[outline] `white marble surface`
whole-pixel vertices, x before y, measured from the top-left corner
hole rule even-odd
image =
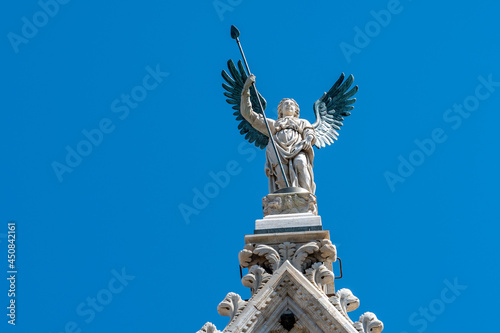
[[[295,214],[269,215],[261,219],[255,220],[255,230],[257,230],[283,228],[306,227],[316,226],[320,226],[322,225],[320,216],[313,215],[312,213],[297,213]]]

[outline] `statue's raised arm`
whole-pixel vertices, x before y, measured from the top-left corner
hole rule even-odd
[[[252,73],[246,80],[243,88],[241,96],[241,100],[240,111],[245,120],[249,122],[253,128],[257,130],[264,135],[269,136],[266,126],[266,120],[269,127],[270,133],[272,135],[274,135],[276,131],[274,125],[274,120],[268,118],[264,118],[264,116],[262,113],[258,113],[253,110],[251,99],[251,94],[250,90],[255,82],[255,77]]]

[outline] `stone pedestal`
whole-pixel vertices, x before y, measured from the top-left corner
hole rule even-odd
[[[264,216],[273,215],[289,214],[306,213],[310,213],[314,215],[318,215],[316,195],[306,192],[304,193],[277,193],[269,194],[263,198],[263,210]]]

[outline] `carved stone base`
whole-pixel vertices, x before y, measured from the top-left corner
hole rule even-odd
[[[318,215],[316,195],[309,193],[274,193],[268,195],[262,199],[263,201],[263,210],[264,216],[271,215],[287,214],[306,213],[311,213],[314,215]]]

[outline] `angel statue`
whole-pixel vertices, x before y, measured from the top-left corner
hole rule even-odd
[[[241,134],[245,134],[245,139],[262,149],[266,148],[266,155],[265,172],[269,180],[269,193],[274,193],[287,187],[286,182],[291,187],[297,187],[307,190],[310,194],[315,194],[315,187],[313,169],[314,152],[312,146],[321,148],[331,144],[338,139],[338,131],[343,124],[344,117],[349,116],[356,98],[351,98],[358,90],[357,85],[350,89],[354,79],[351,74],[345,81],[343,72],[328,92],[324,93],[313,105],[316,120],[312,125],[309,121],[299,118],[300,107],[295,100],[288,98],[282,99],[277,108],[278,114],[278,120],[265,118],[261,106],[265,110],[267,102],[255,89],[255,75],[248,75],[240,60],[237,68],[231,59],[228,65],[230,76],[226,71],[222,71],[222,75],[227,84],[223,83],[224,95],[228,97],[227,102],[234,105],[236,120],[240,122],[238,126]],[[268,145],[271,137],[272,145]]]

